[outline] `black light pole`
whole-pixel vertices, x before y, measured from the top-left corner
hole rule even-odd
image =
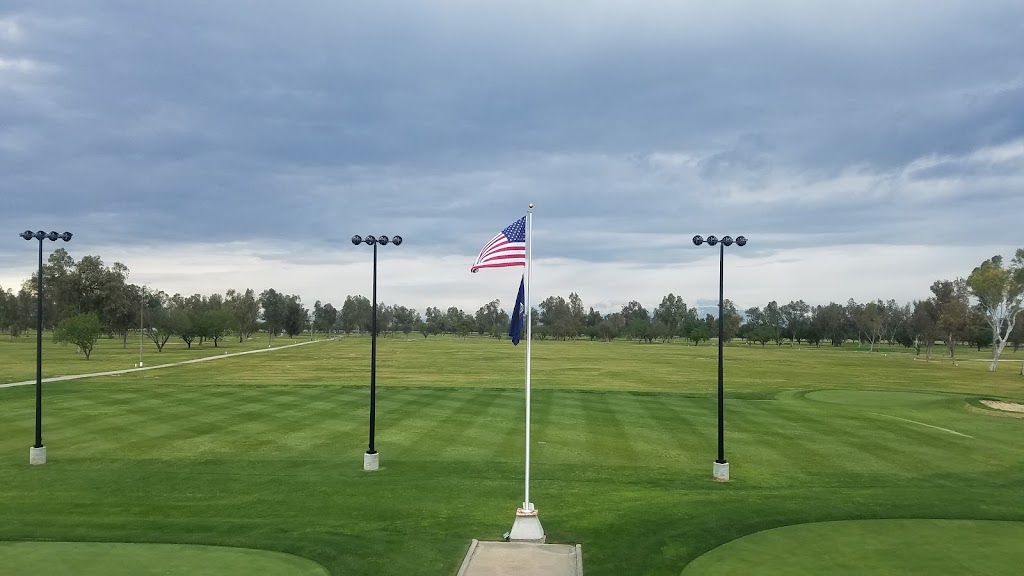
[[[389,240],[387,236],[375,237],[371,235],[363,239],[360,235],[355,235],[350,239],[355,246],[364,243],[373,247],[372,295],[371,346],[371,369],[370,390],[369,437],[368,449],[364,456],[364,470],[377,470],[379,466],[379,455],[375,448],[375,385],[376,363],[377,315],[377,245],[386,245],[390,242],[396,246],[401,245],[403,240],[401,236],[395,236]]]
[[[724,247],[733,245],[734,239],[730,236],[725,236],[720,240],[712,235],[705,240],[701,236],[697,235],[693,237],[694,245],[699,246],[705,242],[712,247],[720,243],[720,270],[718,332],[718,456],[714,464],[714,479],[722,481],[729,481],[729,468],[724,452],[724,384],[723,356],[724,334]],[[744,236],[738,236],[735,240],[736,245],[743,246],[748,242]]]
[[[60,234],[54,231],[47,233],[41,230],[34,233],[28,230],[18,235],[26,240],[37,239],[39,243],[38,262],[37,320],[37,363],[35,429],[35,442],[30,451],[30,464],[46,464],[46,451],[42,441],[42,344],[43,320],[43,269],[42,246],[44,238],[53,241],[61,239],[66,242],[71,240],[73,233],[67,232]]]

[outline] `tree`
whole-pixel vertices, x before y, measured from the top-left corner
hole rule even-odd
[[[705,341],[711,339],[706,325],[702,323],[698,323],[693,326],[688,334],[688,338],[693,341],[696,347],[701,341]]]
[[[187,348],[191,349],[191,344],[199,335],[200,327],[196,321],[199,311],[201,305],[202,296],[198,294],[186,298],[176,293],[170,300],[170,306],[168,310],[168,328],[172,334],[176,335],[187,344]]]
[[[127,269],[118,263],[114,266],[119,271],[106,275],[103,289],[105,293],[99,313],[101,324],[110,332],[121,337],[123,349],[127,347],[128,332],[139,325],[140,306],[142,299],[142,287],[126,284]]]
[[[884,304],[874,302],[870,302],[862,306],[859,306],[854,309],[854,320],[859,332],[869,340],[870,344],[869,352],[872,352],[876,342],[880,341],[885,329]]]
[[[671,330],[668,325],[667,325],[660,320],[652,320],[650,323],[650,338],[649,342],[655,339],[661,340],[662,342],[666,342],[670,341],[673,335]]]
[[[392,324],[394,329],[401,332],[407,336],[415,329],[417,322],[421,321],[419,312],[413,309],[403,306],[395,305],[391,307]],[[493,330],[493,326],[489,330]]]
[[[938,318],[936,326],[950,353],[952,363],[956,365],[956,348],[958,343],[967,339],[970,333],[971,325],[971,315],[965,281],[959,278],[955,281],[936,281],[931,286],[935,308]]]
[[[623,306],[620,313],[627,324],[637,318],[644,318],[649,320],[650,316],[647,311],[639,302],[634,300]]]
[[[346,299],[342,306],[340,314],[340,321],[342,329],[347,335],[353,331],[362,332],[366,332],[370,331],[372,319],[372,304],[367,297],[359,295],[353,296],[349,295]]]
[[[337,324],[339,316],[339,312],[331,303],[327,303],[323,308],[322,313],[321,330],[327,332],[328,337],[331,336],[334,326]]]
[[[475,318],[476,331],[481,335],[486,334],[500,339],[507,330],[507,322],[502,325],[499,321],[503,314],[507,320],[508,316],[500,307],[500,300],[494,299],[476,311]]]
[[[816,347],[820,347],[820,343],[824,337],[823,321],[818,317],[820,316],[821,306],[811,308],[809,317],[801,326],[797,338],[805,340]]]
[[[173,322],[169,308],[170,303],[166,294],[160,290],[156,292],[147,292],[145,299],[145,318],[146,334],[156,345],[158,352],[161,352],[166,343],[175,333]]]
[[[629,321],[626,327],[627,333],[633,338],[640,342],[645,340],[649,343],[653,341],[654,337],[652,322],[649,317],[644,317],[638,316]]]
[[[293,338],[304,331],[305,327],[309,325],[309,312],[301,303],[300,297],[296,295],[292,295],[285,298],[284,313],[282,328],[289,337]]]
[[[939,312],[933,299],[915,302],[911,323],[913,327],[915,335],[915,349],[917,354],[920,354],[920,349],[923,342],[926,349],[926,361],[930,361],[931,351],[934,343],[940,334],[938,323],[939,319]]]
[[[626,323],[621,313],[616,312],[608,315],[597,325],[597,333],[599,338],[609,342],[613,340],[621,334],[625,328]]]
[[[219,340],[224,338],[232,321],[229,309],[223,298],[220,294],[213,294],[208,297],[203,297],[197,310],[193,312],[193,323],[197,325],[200,340],[212,340],[217,348]]]
[[[751,341],[760,343],[764,347],[768,341],[772,341],[775,337],[775,334],[769,326],[765,325],[759,325],[752,329],[748,337]]]
[[[572,305],[560,296],[550,296],[539,305],[540,313],[540,326],[544,335],[563,340],[577,338],[582,327],[581,319],[579,324],[574,316]],[[582,315],[582,302],[577,302],[579,307],[578,312]]]
[[[749,345],[757,340],[755,339],[757,329],[766,327],[766,318],[764,312],[761,311],[760,307],[751,307],[743,311],[744,321],[740,326],[737,335],[745,340]]]
[[[797,343],[802,330],[809,319],[810,306],[802,300],[794,301],[780,307],[780,311],[784,328],[790,339],[791,343]]]
[[[817,306],[815,309],[815,315],[813,321],[815,325],[815,329],[821,338],[829,340],[833,346],[840,347],[847,338],[848,323],[847,309],[842,305],[832,302],[825,306]]]
[[[725,299],[723,303],[724,313],[724,340],[728,342],[737,336],[743,319],[742,315],[738,311],[734,303],[730,299]],[[717,327],[715,332],[717,335]]]
[[[423,334],[425,338],[429,335],[435,335],[442,334],[444,330],[444,315],[438,307],[427,307],[425,314],[425,320],[424,325],[425,331]]]
[[[601,314],[592,307],[590,307],[585,319],[585,323],[584,332],[592,341],[600,336],[598,328],[603,319]]]
[[[765,325],[769,332],[772,340],[776,342],[777,345],[781,346],[783,338],[784,320],[781,310],[777,302],[773,300],[767,304],[764,311],[765,319]]]
[[[906,347],[913,346],[914,335],[912,333],[911,320],[913,313],[913,308],[912,304],[908,303],[902,306],[898,305],[894,300],[889,300],[886,306],[888,310],[887,315],[888,319],[887,330],[887,336],[890,343],[898,343]]]
[[[226,294],[225,306],[228,312],[232,327],[235,331],[239,339],[239,343],[243,342],[257,330],[259,324],[260,302],[252,289],[246,289],[244,293],[237,292],[233,289],[229,289]]]
[[[263,315],[264,326],[271,337],[278,335],[284,326],[287,313],[287,303],[284,295],[273,289],[268,289],[261,294],[259,300],[260,305],[263,311]]]
[[[979,352],[986,346],[992,346],[994,340],[994,336],[991,325],[989,325],[984,313],[976,309],[972,311],[972,317],[971,328],[968,341],[971,345],[975,346]]]
[[[61,321],[55,329],[53,337],[55,342],[75,345],[84,353],[87,361],[90,357],[95,344],[101,332],[100,320],[96,314],[91,312],[74,316]]]
[[[967,279],[966,284],[972,295],[977,298],[993,332],[993,358],[988,370],[995,372],[999,357],[1005,347],[1009,333],[1013,330],[1018,315],[1021,311],[1024,304],[1024,249],[1017,249],[1009,268],[1004,268],[1001,256],[994,256],[975,268]]]
[[[688,319],[690,311],[682,298],[671,293],[662,298],[662,300],[658,307],[654,312],[653,319],[662,323],[666,326],[669,332],[669,338],[676,335],[682,334]]]
[[[568,302],[569,320],[567,328],[571,338],[574,339],[578,338],[584,331],[586,320],[586,315],[582,301],[580,297],[575,291],[569,294]]]
[[[1024,343],[1024,322],[1018,322],[1008,337],[1009,342],[1013,348],[1013,352],[1016,353]]]
[[[0,331],[9,333],[13,339],[17,331],[16,327],[20,325],[19,313],[17,296],[9,289],[5,290],[0,286]]]

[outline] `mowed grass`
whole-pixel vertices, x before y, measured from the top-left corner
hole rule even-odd
[[[471,538],[497,539],[509,528],[522,494],[523,438],[522,347],[485,339],[381,339],[379,353],[377,443],[383,469],[373,474],[360,470],[367,439],[368,338],[350,339],[117,377],[46,384],[43,434],[50,462],[38,468],[26,464],[33,435],[33,387],[0,389],[0,539],[204,544],[285,552],[313,560],[333,574],[455,574]],[[1024,521],[1024,420],[991,417],[967,410],[967,400],[980,396],[1022,400],[1022,379],[1011,369],[987,374],[984,363],[928,364],[902,354],[736,346],[727,350],[726,452],[734,481],[723,485],[711,481],[711,464],[716,455],[715,348],[625,343],[535,342],[532,493],[550,542],[582,542],[587,574],[679,574],[691,561],[727,542],[765,530],[803,523],[857,519],[925,518]]]
[[[918,390],[1024,398],[1024,380],[1019,374],[1024,352],[1014,356],[1008,349],[998,371],[989,373],[986,362],[963,359],[958,366],[937,358],[929,363],[902,348],[867,353],[867,348],[799,347],[732,344],[725,348],[725,377],[727,394],[750,397],[780,392],[824,388],[847,388],[865,390]],[[596,342],[582,340],[573,342],[550,341],[533,342],[533,388],[682,393],[698,395],[717,394],[717,347],[713,345],[692,346],[678,340],[668,344],[641,344],[626,341]],[[378,383],[382,386],[416,386],[519,389],[523,388],[525,346],[513,347],[507,339],[397,336],[378,339]],[[289,349],[284,357],[277,352],[225,358],[212,362],[130,375],[131,382],[198,385],[221,384],[316,384],[364,386],[369,382],[370,337],[356,336]],[[282,338],[275,341],[275,346],[304,341]],[[80,362],[64,371],[88,364]],[[261,348],[250,341],[245,346]]]
[[[1024,523],[968,520],[864,520],[815,523],[784,527],[757,533],[726,544],[699,558],[684,570],[682,576],[715,576],[735,574],[805,576],[829,575],[850,576],[862,574],[902,576],[931,576],[937,574],[958,574],[1017,575],[1024,564]]]
[[[0,542],[0,576],[34,574],[74,574],[78,576],[236,576],[258,574],[265,576],[324,576],[327,572],[315,563],[295,556],[250,549],[169,544],[139,544],[76,542]]]

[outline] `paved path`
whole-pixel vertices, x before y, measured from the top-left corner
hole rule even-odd
[[[256,349],[246,351],[212,356],[165,364],[135,368],[93,373],[44,378],[41,382],[56,382],[102,376],[107,376],[165,368],[221,359],[249,354],[262,353],[320,342],[324,342],[329,340],[311,340],[277,347]],[[0,388],[5,388],[35,384],[37,380],[33,380],[4,384],[0,384]]]
[[[485,542],[473,540],[458,576],[582,576],[582,564],[581,549],[580,545],[548,544],[517,542]]]

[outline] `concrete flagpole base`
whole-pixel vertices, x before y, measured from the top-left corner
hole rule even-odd
[[[525,510],[521,508],[516,510],[516,517],[511,531],[509,535],[509,541],[514,542],[526,542],[543,543],[547,540],[539,519],[537,510],[530,505],[530,510]]]
[[[363,467],[364,471],[375,471],[379,469],[379,453],[374,453],[372,454],[368,453],[364,453]]]
[[[46,446],[41,446],[39,447],[30,447],[30,465],[41,465],[46,463]]]
[[[714,464],[713,473],[715,481],[724,482],[728,482],[730,479],[729,465],[727,462],[721,463],[716,461]]]

